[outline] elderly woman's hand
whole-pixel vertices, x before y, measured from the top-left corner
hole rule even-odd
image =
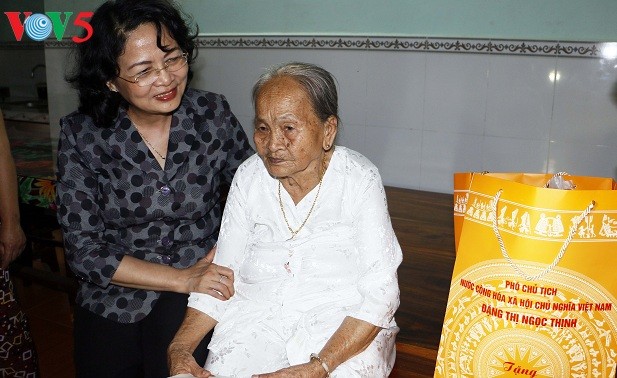
[[[234,293],[234,272],[229,268],[212,263],[216,250],[215,246],[207,255],[190,268],[185,269],[185,276],[188,293],[193,292],[205,293],[221,300],[228,300]]]
[[[211,373],[197,364],[191,352],[181,347],[177,347],[172,344],[168,350],[168,363],[170,371],[170,375],[172,376],[180,374],[191,374],[196,377],[203,378],[212,377]]]
[[[270,373],[253,375],[252,378],[322,378],[327,376],[325,371],[319,362],[315,360],[310,360],[312,361],[306,363],[292,366]]]

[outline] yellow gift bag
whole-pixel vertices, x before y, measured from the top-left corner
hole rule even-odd
[[[454,210],[464,214],[458,223],[457,253],[436,363],[435,377],[580,377],[615,377],[617,357],[617,202],[617,184],[611,179],[575,176],[565,176],[575,189],[569,190],[546,188],[553,175],[515,174],[493,174],[466,174],[468,186],[457,205],[455,191]]]

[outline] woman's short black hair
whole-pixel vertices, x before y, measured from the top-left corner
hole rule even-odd
[[[196,57],[196,46],[197,28],[191,33],[189,18],[181,12],[180,8],[168,0],[109,0],[102,4],[94,13],[90,21],[93,31],[90,38],[76,46],[74,71],[67,76],[67,80],[79,92],[79,111],[92,117],[96,124],[102,127],[109,127],[116,117],[120,106],[124,101],[120,94],[109,90],[106,83],[119,75],[118,58],[124,51],[128,34],[143,24],[152,23],[157,29],[157,47],[166,52],[168,47],[162,45],[161,40],[164,28],[182,50],[188,53],[188,61],[189,65],[188,80],[192,78],[190,64]]]

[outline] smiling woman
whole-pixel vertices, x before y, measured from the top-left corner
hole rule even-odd
[[[233,294],[233,270],[211,263],[214,252],[206,255],[216,242],[220,222],[222,189],[229,184],[238,166],[253,152],[242,128],[222,95],[188,88],[195,51],[195,37],[179,10],[166,0],[112,0],[102,4],[90,19],[94,32],[89,40],[77,46],[75,73],[68,79],[79,91],[79,110],[62,118],[58,157],[57,203],[59,220],[63,231],[68,264],[80,280],[74,318],[76,377],[167,377],[166,348],[184,315],[189,292],[200,292],[225,301]],[[205,340],[195,353],[197,360],[206,361]]]
[[[171,119],[171,112],[178,107],[186,87],[188,70],[187,65],[187,53],[183,53],[177,42],[171,37],[166,29],[162,30],[160,41],[152,37],[157,35],[157,28],[152,23],[146,23],[139,26],[127,36],[124,53],[118,57],[119,73],[116,78],[109,80],[106,84],[111,91],[119,93],[123,99],[129,103],[127,114],[143,140],[153,153],[155,158],[161,167],[165,167]],[[166,47],[161,49],[158,44]]]

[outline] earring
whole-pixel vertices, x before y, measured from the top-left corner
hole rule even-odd
[[[330,144],[328,144],[325,146],[327,150],[328,149],[330,148]]]
[[[114,92],[118,92],[118,91],[115,85],[110,81],[109,80],[106,84],[106,85],[110,91]]]

